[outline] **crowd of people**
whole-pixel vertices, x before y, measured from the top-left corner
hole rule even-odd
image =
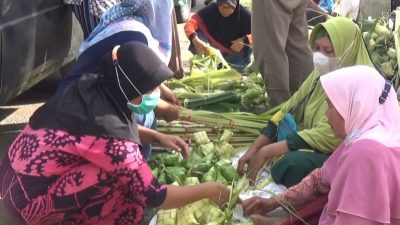
[[[332,225],[346,224],[369,225],[400,225],[400,207],[398,198],[400,155],[400,110],[396,92],[391,83],[380,75],[371,61],[359,28],[354,21],[367,10],[349,0],[291,0],[253,0],[251,13],[236,0],[214,0],[187,20],[184,29],[194,54],[205,55],[210,47],[218,49],[229,64],[240,72],[247,66],[253,53],[256,64],[265,81],[271,107],[277,106],[277,110],[239,161],[237,172],[253,181],[268,159],[279,158],[270,169],[273,181],[289,188],[284,193],[270,198],[254,197],[237,203],[243,206],[244,212],[256,225],[275,224],[309,224]],[[30,117],[29,122],[10,146],[0,165],[0,197],[8,213],[22,224],[140,224],[146,207],[165,209],[177,208],[208,197],[220,207],[227,203],[231,193],[223,184],[212,182],[188,186],[161,185],[153,175],[147,163],[154,143],[178,151],[185,159],[190,154],[188,144],[178,136],[163,134],[155,130],[156,115],[170,122],[177,119],[181,106],[176,96],[163,82],[182,73],[173,5],[173,1],[145,0],[63,0],[72,7],[85,35],[77,60],[60,84],[56,93]],[[296,217],[278,218],[265,216],[271,211],[288,203],[299,212]],[[313,17],[322,15],[309,37],[307,17]],[[347,3],[357,10],[356,14],[338,10]],[[396,1],[378,0],[382,6],[396,8]]]

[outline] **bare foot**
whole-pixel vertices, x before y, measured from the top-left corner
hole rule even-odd
[[[252,219],[255,224],[256,225],[281,225],[286,219],[287,218],[271,217],[266,217],[259,215],[250,215],[249,217]]]

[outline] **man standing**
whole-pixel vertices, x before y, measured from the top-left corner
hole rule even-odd
[[[288,99],[299,87],[313,69],[313,62],[312,53],[308,44],[308,39],[306,15],[307,0],[253,0],[252,5],[252,24],[253,46],[254,56],[258,67],[265,81],[271,107],[278,105]]]

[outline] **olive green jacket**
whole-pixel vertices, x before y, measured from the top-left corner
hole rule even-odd
[[[314,70],[291,98],[282,104],[281,110],[274,115],[277,123],[281,119],[283,114],[291,112],[294,117],[298,126],[298,135],[313,148],[311,150],[318,150],[327,153],[331,153],[340,144],[342,140],[335,137],[334,136],[325,114],[328,108],[325,95],[319,80],[320,74],[318,71]],[[336,17],[316,26],[311,34],[310,41],[312,47],[314,44],[316,35],[324,28],[328,34],[332,43],[336,57],[339,57],[338,64],[338,68],[356,65],[367,65],[373,67],[373,64],[370,59],[367,50],[363,41],[361,32],[357,25],[350,20],[342,17]]]

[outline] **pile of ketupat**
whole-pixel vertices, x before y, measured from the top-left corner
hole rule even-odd
[[[378,18],[374,19],[370,18],[363,20],[359,25],[371,59],[380,73],[387,79],[392,81],[396,89],[396,91],[400,84],[400,81],[398,65],[398,54],[396,45],[398,45],[398,32],[393,32],[389,27],[390,21],[394,20],[388,16]]]
[[[205,131],[198,132],[194,134],[194,140],[195,144],[188,159],[184,161],[180,154],[174,153],[161,153],[152,158],[149,163],[153,171],[154,177],[155,175],[160,183],[164,183],[171,184],[176,182],[179,185],[190,184],[202,182],[216,181],[230,186],[234,180],[238,178],[235,168],[232,166],[231,157],[235,154],[233,146],[228,143],[231,138],[233,133],[226,129],[221,136],[217,140],[211,141],[208,137]]]
[[[206,55],[194,55],[191,61],[191,70],[190,75],[178,80],[172,80],[167,82],[167,86],[174,91],[176,95],[181,101],[185,108],[208,110],[216,112],[225,112],[250,111],[256,107],[261,107],[266,108],[266,94],[264,86],[264,81],[260,74],[251,69],[246,69],[246,76],[243,76],[235,70],[230,67],[218,50],[209,47],[212,54]]]
[[[230,200],[225,208],[221,209],[209,199],[204,199],[178,209],[164,210],[159,210],[157,214],[157,225],[186,225],[190,224],[229,225],[250,225],[254,223],[234,223],[232,211],[239,196],[239,194],[247,190],[249,182],[246,177],[239,178],[234,167],[232,166],[231,157],[235,153],[232,146],[228,143],[232,137],[233,133],[229,130],[225,130],[217,140],[211,141],[208,137],[205,131],[195,133],[193,137],[195,144],[188,159],[184,160],[177,154],[169,153],[157,154],[149,163],[153,170],[154,175],[158,177],[158,182],[179,185],[193,185],[202,182],[216,181],[224,184],[231,188],[232,192]]]

